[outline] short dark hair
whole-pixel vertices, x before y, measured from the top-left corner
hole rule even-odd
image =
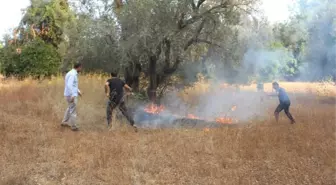
[[[275,86],[279,86],[279,83],[275,82],[273,82],[272,85]]]
[[[79,62],[76,62],[73,67],[76,69],[77,69],[83,65]]]
[[[113,77],[117,77],[118,74],[116,72],[112,72],[109,74]]]

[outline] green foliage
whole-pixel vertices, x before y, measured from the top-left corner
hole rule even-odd
[[[294,79],[299,73],[299,67],[298,63],[296,59],[292,57],[287,55],[283,60],[283,62],[286,64],[281,67],[280,72],[281,73],[283,78],[287,80],[294,80]]]
[[[282,56],[281,67],[279,71],[281,77],[287,80],[293,80],[300,75],[299,69],[303,62],[303,58],[305,54],[306,41],[308,37],[308,33],[306,29],[301,25],[305,22],[302,20],[302,16],[296,16],[292,17],[290,21],[286,23],[281,23],[274,26],[273,31],[275,37],[275,41],[271,44],[270,48],[274,50],[275,49],[284,51],[284,55]]]
[[[272,42],[270,45],[270,49],[274,50],[277,49],[284,49],[284,45],[280,42],[279,41],[277,42]]]
[[[248,63],[254,67],[254,72],[257,81],[262,83],[265,82],[269,82],[275,80],[293,80],[299,73],[299,65],[297,61],[290,50],[284,47],[283,43],[276,41],[270,43],[266,48],[248,53],[247,55]]]
[[[52,0],[48,1],[40,0],[31,0],[31,6],[27,8],[26,13],[21,22],[22,23],[21,27],[30,27],[32,26],[36,33],[38,37],[39,37],[47,43],[51,44],[55,47],[58,47],[61,42],[64,41],[64,30],[72,24],[74,17],[74,15],[70,9],[67,0]]]
[[[22,78],[29,76],[38,77],[49,76],[58,73],[62,62],[66,55],[70,46],[68,37],[66,31],[74,24],[74,15],[70,8],[67,0],[51,0],[47,1],[43,0],[31,0],[31,5],[27,8],[19,26],[15,30],[13,35],[14,39],[8,37],[5,48],[2,50],[0,59],[1,67],[1,72],[8,76],[13,75]],[[17,48],[22,52],[17,52]]]
[[[2,49],[2,54],[0,59],[0,63],[2,67],[1,72],[7,76],[16,76],[20,78],[25,78],[23,77],[31,76],[35,78],[46,77],[57,74],[60,66],[61,59],[57,51],[52,45],[44,43],[42,40],[37,39],[21,47],[21,54],[17,53],[15,48],[10,46]]]
[[[266,82],[271,81],[277,78],[279,74],[279,70],[280,66],[278,62],[280,61],[275,61],[269,60],[268,62],[267,60],[267,65],[263,67],[258,70],[257,81],[260,82]]]
[[[148,100],[148,97],[146,96],[146,92],[144,91],[138,93],[134,93],[133,97],[137,100],[143,100],[141,101]]]
[[[4,61],[4,49],[1,45],[0,50],[0,73],[2,70],[2,64],[3,62],[1,61]]]

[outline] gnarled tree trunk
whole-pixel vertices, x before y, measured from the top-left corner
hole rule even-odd
[[[157,58],[155,56],[151,56],[149,60],[149,71],[148,69],[149,75],[149,85],[147,89],[147,94],[149,98],[153,103],[156,102],[157,95],[156,91],[158,86],[157,79],[156,68]]]
[[[142,68],[140,63],[133,64],[133,62],[131,65],[125,68],[125,80],[128,85],[132,87],[133,91],[137,92],[139,91],[140,75]]]

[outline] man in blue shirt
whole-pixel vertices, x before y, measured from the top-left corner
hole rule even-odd
[[[78,72],[80,72],[82,68],[82,66],[80,63],[76,63],[73,69],[68,72],[65,77],[65,84],[64,95],[66,100],[68,104],[68,107],[66,111],[61,125],[64,126],[71,126],[72,131],[78,131],[78,128],[76,124],[76,118],[77,116],[76,111],[77,101],[77,97],[82,95],[79,89],[78,88]],[[70,125],[67,123],[70,122]]]
[[[276,120],[278,123],[279,114],[283,109],[284,111],[287,116],[291,121],[292,125],[293,123],[294,125],[295,121],[293,117],[289,111],[290,104],[290,100],[287,93],[286,92],[284,88],[281,88],[277,82],[273,82],[272,84],[273,88],[277,92],[280,104],[277,107],[274,113]]]

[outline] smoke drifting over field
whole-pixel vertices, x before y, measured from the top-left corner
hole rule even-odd
[[[287,30],[286,36],[291,44],[280,43],[279,39],[275,32],[271,31],[272,26],[265,24],[260,24],[254,25],[250,22],[238,30],[238,34],[236,46],[231,45],[227,43],[223,43],[224,47],[219,49],[206,59],[206,64],[201,64],[201,61],[184,65],[182,71],[185,82],[193,82],[197,80],[197,72],[203,72],[205,67],[211,79],[207,81],[210,85],[203,89],[205,93],[200,96],[193,96],[191,89],[188,101],[179,96],[179,92],[173,92],[166,94],[162,102],[166,107],[164,115],[164,122],[172,123],[177,118],[187,117],[191,114],[196,116],[204,120],[214,120],[219,117],[231,117],[242,122],[258,117],[264,116],[269,103],[261,101],[261,95],[255,92],[244,92],[233,89],[221,89],[221,85],[225,82],[238,83],[245,83],[250,81],[265,82],[284,80],[303,80],[310,81],[323,79],[336,74],[336,3],[326,0],[322,1],[300,1],[297,17],[285,24],[287,26],[291,28]],[[233,111],[230,109],[235,106],[238,107]],[[237,60],[240,66],[234,65]],[[273,99],[274,103],[278,100]],[[294,34],[290,34],[292,30]],[[162,121],[160,119],[157,124]]]
[[[161,101],[162,106],[162,111],[155,112],[154,114],[146,114],[147,105],[139,106],[135,114],[135,121],[147,127],[155,128],[156,127],[178,127],[184,124],[179,122],[187,120],[190,124],[194,124],[193,121],[200,121],[195,125],[201,125],[202,123],[205,128],[212,124],[216,124],[219,126],[222,124],[238,124],[245,123],[249,120],[265,117],[266,110],[269,106],[269,102],[263,102],[261,94],[251,91],[240,91],[232,87],[222,87],[225,85],[213,84],[201,88],[202,84],[195,84],[193,88],[187,89],[183,93],[175,91],[168,92]]]
[[[336,13],[335,15],[336,8],[336,3],[328,0],[324,0],[322,1],[313,1],[306,4],[302,4],[301,6],[306,9],[305,12],[307,17],[306,20],[302,20],[305,27],[310,33],[307,40],[307,44],[305,60],[308,63],[301,68],[302,75],[302,79],[309,80],[314,80],[319,79],[330,76],[335,75],[336,63]]]

